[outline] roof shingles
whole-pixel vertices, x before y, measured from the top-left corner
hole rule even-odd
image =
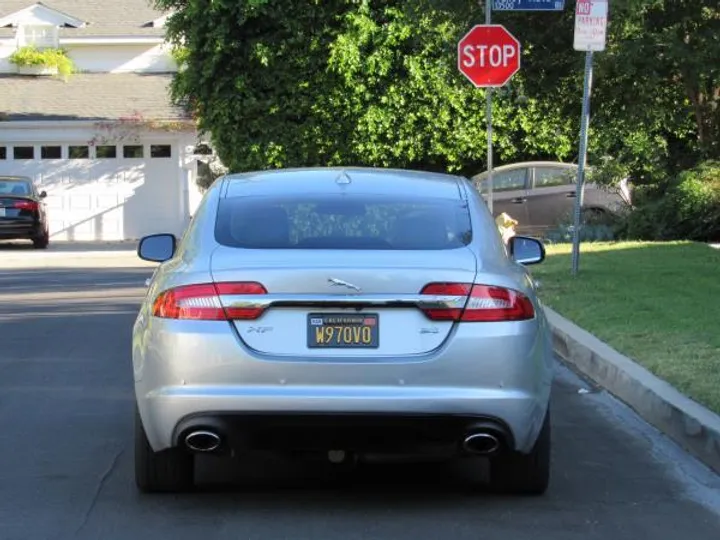
[[[77,18],[86,22],[86,26],[78,29],[68,28],[61,29],[61,35],[69,37],[74,36],[149,35],[163,36],[164,32],[163,28],[143,27],[148,23],[161,17],[163,13],[153,7],[152,0],[48,0],[41,3],[47,7]],[[1,0],[0,5],[0,17],[5,17],[36,4],[34,0]],[[12,29],[4,28],[0,37],[13,36]]]
[[[0,75],[0,116],[5,120],[114,120],[139,114],[147,120],[171,120],[186,119],[187,115],[182,109],[171,104],[168,91],[173,74],[117,73],[74,74],[65,82],[49,77],[20,77],[16,75]]]
[[[66,83],[47,77],[23,77],[12,74],[0,74],[0,120],[113,120],[138,114],[147,119],[163,119],[174,120],[187,118],[185,112],[171,104],[167,90],[173,74],[143,73],[107,73],[87,74],[82,73],[71,76]],[[46,0],[41,3],[47,7],[84,21],[87,25],[82,28],[60,28],[62,37],[164,36],[164,29],[146,25],[161,17],[163,13],[153,7],[153,0]],[[0,0],[0,17],[5,17],[36,4],[36,0]],[[0,28],[0,38],[14,36],[13,28]]]

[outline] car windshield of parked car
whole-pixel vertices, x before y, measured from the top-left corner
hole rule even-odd
[[[0,180],[0,195],[15,195],[26,196],[31,194],[31,188],[29,183],[25,181],[11,180]]]
[[[241,248],[268,249],[357,249],[380,250],[444,250],[463,247],[471,241],[471,224],[467,203],[457,200],[411,196],[395,197],[371,195],[315,194],[314,195],[233,197],[221,200],[215,230],[216,240],[222,245]]]

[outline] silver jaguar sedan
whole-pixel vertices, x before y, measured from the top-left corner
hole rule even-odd
[[[372,454],[425,454],[455,458],[479,456],[489,460],[491,488],[518,494],[543,494],[549,485],[550,427],[549,405],[553,367],[548,327],[526,266],[544,260],[543,244],[533,238],[515,237],[506,247],[484,202],[468,179],[448,175],[387,169],[315,168],[232,174],[217,180],[208,190],[181,241],[168,233],[144,237],[137,248],[140,258],[159,263],[134,326],[133,359],[136,399],[135,470],[138,489],[149,492],[188,490],[194,485],[194,458],[199,454],[232,455],[239,459],[248,451],[280,452],[295,456],[316,454],[340,467]]]

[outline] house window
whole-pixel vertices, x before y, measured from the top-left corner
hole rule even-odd
[[[19,26],[17,36],[19,46],[34,46],[38,48],[57,48],[59,43],[58,38],[58,30],[57,26],[46,24],[28,24]]]
[[[117,150],[116,146],[102,145],[96,148],[96,154],[97,158],[117,158]]]
[[[34,159],[34,146],[14,146],[13,149],[13,159],[18,160],[30,160]]]
[[[69,159],[89,159],[89,146],[74,146],[70,145],[68,155]]]
[[[4,146],[0,146],[0,160],[6,160],[7,158],[7,148]]]
[[[143,145],[127,145],[123,147],[123,158],[143,158]]]
[[[41,159],[61,159],[61,146],[41,146]]]
[[[151,145],[150,150],[151,158],[168,158],[172,157],[171,145]]]

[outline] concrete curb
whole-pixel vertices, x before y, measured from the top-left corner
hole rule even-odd
[[[561,316],[545,306],[546,315],[552,329],[553,349],[561,360],[575,368],[635,410],[642,417],[716,472],[720,473],[720,417],[681,393],[668,383],[621,354],[591,334]]]

